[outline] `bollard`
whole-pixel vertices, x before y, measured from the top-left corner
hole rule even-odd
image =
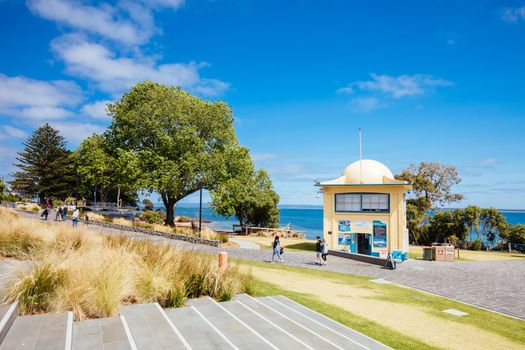
[[[224,251],[220,251],[218,257],[218,266],[220,271],[224,271],[227,268],[228,264],[228,253]]]

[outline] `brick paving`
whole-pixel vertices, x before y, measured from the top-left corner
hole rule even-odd
[[[318,267],[315,263],[315,253],[299,252],[286,252],[284,256],[286,264],[296,266],[315,269],[323,269],[338,272],[380,278],[420,290],[433,293],[462,302],[471,304],[512,316],[525,319],[525,299],[523,295],[525,288],[525,259],[521,261],[449,262],[433,262],[418,260],[412,260],[399,264],[397,270],[387,270],[382,267],[339,257],[329,256],[328,266]],[[202,252],[216,254],[222,250],[228,250],[230,257],[269,262],[271,258],[271,250],[238,249],[230,248],[224,249],[200,245],[137,233],[116,230],[99,227],[88,229],[108,234],[123,234],[134,238],[147,239],[158,243],[171,245]],[[28,217],[37,218],[32,214],[23,214]]]

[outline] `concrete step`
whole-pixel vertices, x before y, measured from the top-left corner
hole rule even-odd
[[[226,303],[218,303],[210,298],[202,298],[198,300],[198,304],[194,304],[193,302],[189,302],[190,305],[195,305],[195,309],[201,314],[230,342],[234,345],[233,349],[277,349],[277,347],[271,343],[261,335],[253,329],[253,325],[242,321],[238,316],[222,306]]]
[[[192,349],[201,349],[205,350],[222,349],[236,349],[235,345],[223,334],[219,331],[217,327],[210,322],[198,309],[198,307],[190,306],[170,309],[165,310],[169,318],[185,337]]]
[[[120,308],[120,313],[129,328],[129,332],[136,346],[139,350],[170,349],[186,349],[185,340],[169,319],[162,308],[156,303],[149,304],[131,305]]]
[[[10,304],[4,304],[0,305],[0,344],[1,344],[6,335],[15,319],[18,314],[18,302]]]
[[[273,296],[271,297],[265,297],[257,298],[258,301],[284,314],[288,317],[300,323],[304,326],[323,335],[324,337],[346,349],[358,349],[381,350],[391,349],[391,348],[369,337],[323,315],[301,305],[283,296]],[[245,297],[240,298],[242,301]]]
[[[298,332],[301,334],[293,334],[289,330],[285,329],[279,325],[280,322],[272,315],[264,315],[256,311],[249,307],[244,303],[237,301],[231,301],[229,302],[221,303],[221,305],[234,314],[244,322],[248,324],[260,335],[278,349],[307,349],[311,350],[315,349],[302,339],[304,332]],[[297,333],[297,329],[295,329],[293,333]]]
[[[127,337],[122,323],[120,317],[113,317],[109,318],[97,319],[76,322],[73,328],[73,350],[129,350],[131,347]]]
[[[343,348],[336,343],[329,340],[320,332],[312,330],[304,326],[300,323],[288,317],[286,313],[281,312],[265,305],[256,299],[245,294],[229,304],[232,312],[238,312],[243,317],[247,317],[246,321],[258,328],[263,336],[267,337],[272,343],[276,343],[286,341],[286,343],[278,345],[279,348],[312,349],[319,349],[342,350]],[[242,310],[246,312],[241,314]]]
[[[17,317],[0,346],[0,350],[13,350],[18,349],[37,350],[42,350],[71,349],[71,340],[73,321],[72,313],[67,312],[58,314],[47,314]]]

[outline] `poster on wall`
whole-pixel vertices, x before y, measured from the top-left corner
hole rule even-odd
[[[374,221],[373,224],[373,245],[374,247],[385,248],[387,247],[387,226],[386,222],[380,221]]]
[[[350,245],[351,243],[351,235],[349,234],[340,234],[338,237],[338,244],[343,246]]]
[[[338,223],[339,232],[350,232],[351,230],[350,226],[351,228],[350,220],[339,220]]]

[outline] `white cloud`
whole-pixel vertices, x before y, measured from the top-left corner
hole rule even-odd
[[[339,88],[337,91],[337,93],[342,94],[350,94],[354,93],[354,88],[351,86],[347,86],[345,87]]]
[[[378,98],[374,97],[357,97],[351,100],[349,105],[352,110],[356,112],[369,112],[376,109],[380,108],[384,106],[384,104],[382,104]]]
[[[521,19],[521,21],[525,21],[525,6],[521,7],[515,8],[507,8],[503,9],[501,16],[501,19],[506,22],[511,23],[518,23]]]
[[[0,128],[1,130],[2,128],[2,132],[0,132],[0,139],[8,139],[24,138],[28,136],[28,134],[24,131],[20,129],[13,127],[9,125],[2,125]]]
[[[338,89],[336,93],[358,95],[350,100],[349,107],[356,112],[367,112],[386,106],[389,99],[398,99],[426,94],[437,87],[442,87],[453,86],[452,82],[442,79],[436,78],[430,75],[420,74],[394,76],[384,75],[380,75],[372,73],[370,80],[352,82],[345,87]]]
[[[453,83],[449,81],[435,78],[429,75],[420,74],[410,75],[391,76],[387,75],[379,75],[372,73],[371,76],[372,79],[367,81],[359,81],[353,84],[360,89],[375,92],[379,92],[397,99],[402,97],[420,95],[435,87],[445,87],[453,85]]]
[[[67,141],[71,142],[73,144],[77,144],[87,137],[88,137],[95,133],[99,134],[104,132],[105,128],[99,125],[87,123],[73,122],[66,122],[61,121],[57,122],[51,122],[50,125],[59,130],[61,135],[65,137]]]
[[[82,115],[88,116],[88,117],[96,119],[105,119],[107,120],[109,118],[106,112],[106,107],[108,103],[113,102],[108,100],[103,100],[101,101],[97,101],[93,103],[87,104],[82,107],[80,111]]]
[[[101,90],[114,94],[118,94],[139,82],[149,80],[162,84],[180,86],[195,93],[208,96],[218,96],[228,88],[228,83],[213,79],[201,78],[199,70],[208,65],[204,63],[179,63],[159,64],[152,59],[118,55],[101,44],[91,42],[81,35],[69,34],[53,40],[52,47],[53,52],[65,62],[68,73],[97,82]]]
[[[115,7],[107,3],[102,3],[96,6],[86,4],[81,1],[69,0],[28,0],[28,6],[32,12],[43,18],[54,21],[64,26],[98,35],[128,45],[138,45],[146,43],[152,36],[160,31],[155,24],[152,8],[170,7],[175,8],[179,7],[184,1],[174,0],[134,1],[124,0],[118,1]]]
[[[24,77],[9,77],[0,73],[0,114],[22,118],[27,121],[35,121],[53,119],[62,119],[71,116],[72,113],[67,109],[79,103],[82,98],[82,92],[80,88],[75,82],[59,80],[51,81],[44,81],[36,80]]]
[[[265,152],[257,152],[252,154],[252,159],[257,162],[258,161],[264,161],[273,160],[277,158],[277,154],[273,153]]]
[[[476,162],[475,161],[475,165],[482,167],[492,167],[500,163],[499,159],[495,158],[488,158],[480,160]]]

